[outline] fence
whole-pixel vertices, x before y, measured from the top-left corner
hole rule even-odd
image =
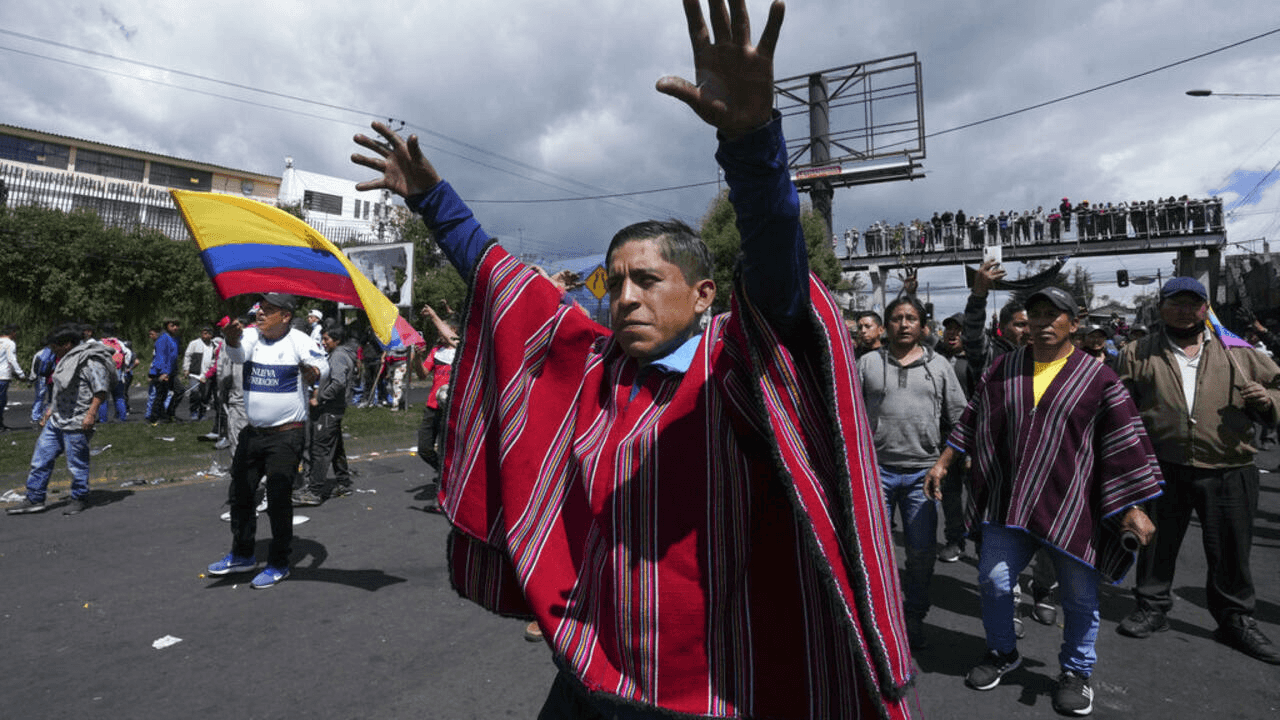
[[[167,189],[139,183],[57,170],[43,170],[0,162],[0,207],[37,206],[65,211],[86,210],[95,212],[107,227],[155,230],[172,239],[183,240],[192,238]],[[311,226],[332,242],[341,246],[401,242],[399,234],[387,223],[318,222],[312,217]]]
[[[81,174],[52,170],[40,170],[0,162],[0,203],[8,207],[37,206],[66,211],[87,210],[95,212],[107,226],[128,229],[153,229],[173,239],[189,239],[190,235],[167,190],[137,183]]]

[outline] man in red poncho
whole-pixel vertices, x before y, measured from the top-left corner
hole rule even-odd
[[[540,718],[906,718],[910,713],[904,697],[912,672],[886,518],[849,338],[834,300],[809,273],[796,190],[790,180],[780,118],[772,109],[772,55],[782,21],[783,3],[774,2],[758,46],[752,46],[744,0],[710,2],[713,43],[697,0],[685,0],[699,85],[675,77],[659,80],[658,89],[683,101],[719,132],[719,153],[742,239],[742,260],[731,312],[702,321],[716,294],[707,246],[679,221],[637,223],[616,234],[606,255],[612,329],[606,329],[573,308],[553,284],[494,245],[417,146],[375,123],[385,143],[357,135],[356,142],[376,154],[352,159],[384,175],[357,187],[397,191],[429,224],[442,249],[472,286],[453,374],[440,504],[453,525],[449,548],[452,580],[459,593],[499,614],[536,619],[561,669]]]

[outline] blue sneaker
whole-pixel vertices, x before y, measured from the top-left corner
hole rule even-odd
[[[208,566],[207,573],[212,576],[220,576],[232,573],[252,571],[256,566],[256,560],[252,557],[239,557],[229,553],[222,559]]]
[[[263,589],[271,587],[289,576],[289,571],[288,567],[279,568],[268,565],[251,581],[251,586],[256,589]]]

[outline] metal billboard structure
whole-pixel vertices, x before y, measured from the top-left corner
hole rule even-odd
[[[920,163],[926,157],[921,68],[916,53],[912,52],[820,71],[775,81],[775,106],[782,116],[785,136],[791,139],[786,147],[793,180],[801,191],[810,193],[814,209],[832,230],[831,202],[836,188],[925,177]]]

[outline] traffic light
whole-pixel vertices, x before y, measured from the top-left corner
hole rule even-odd
[[[934,304],[931,302],[927,302],[924,304],[925,314],[925,319],[926,321],[933,318],[934,314]]]
[[[1122,288],[1129,286],[1129,275],[1127,269],[1119,269],[1116,274],[1117,285]]]

